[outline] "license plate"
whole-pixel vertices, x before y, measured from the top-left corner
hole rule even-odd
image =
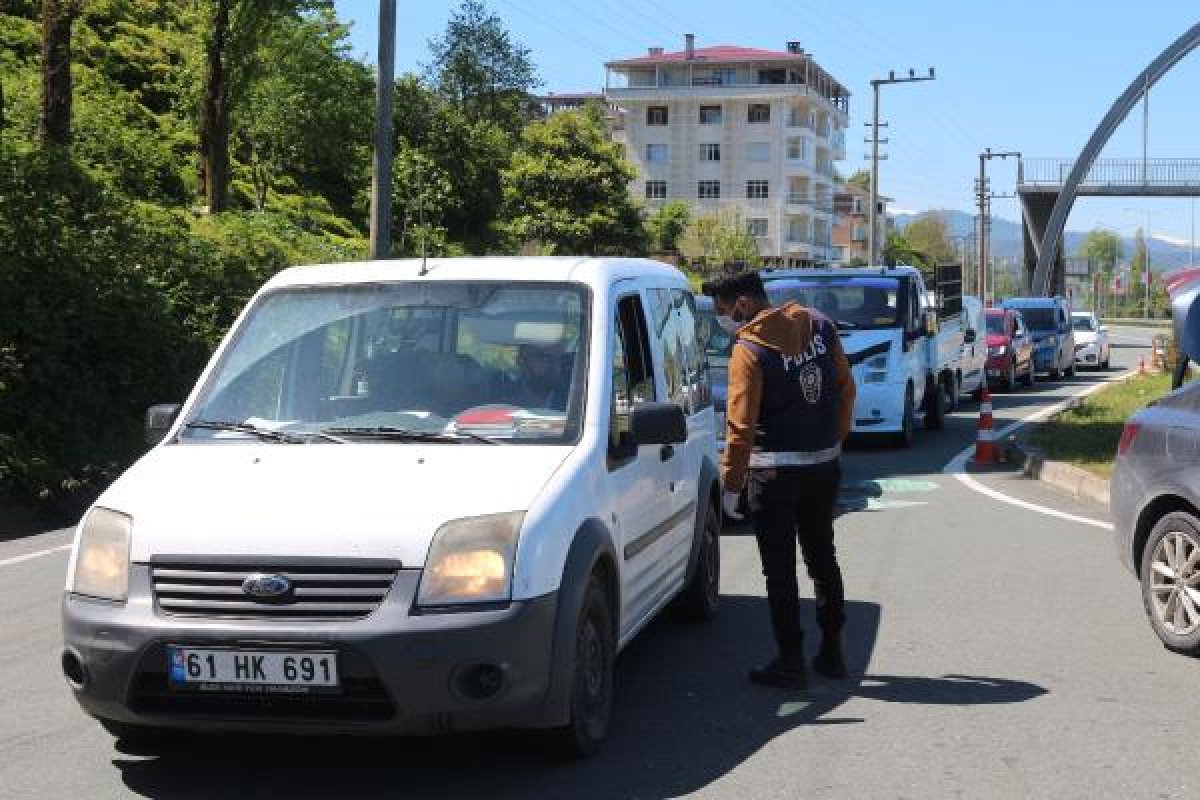
[[[336,651],[274,651],[196,648],[179,646],[167,646],[169,684],[172,688],[205,691],[252,693],[273,692],[298,693],[337,691],[339,685]]]

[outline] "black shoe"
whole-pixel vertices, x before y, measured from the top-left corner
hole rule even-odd
[[[823,639],[821,647],[813,662],[814,671],[828,678],[838,680],[843,679],[848,675],[843,655],[840,636],[830,636]]]
[[[805,689],[807,685],[806,671],[802,659],[790,659],[776,658],[766,665],[761,667],[752,668],[749,673],[750,681],[759,685],[790,689]]]

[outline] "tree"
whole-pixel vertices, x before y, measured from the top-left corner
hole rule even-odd
[[[948,264],[956,261],[956,254],[950,236],[945,214],[941,212],[924,212],[912,220],[904,229],[904,237],[913,250],[923,254],[925,262],[931,264]]]
[[[1088,232],[1077,253],[1080,257],[1088,259],[1099,267],[1104,272],[1111,273],[1117,263],[1124,255],[1123,243],[1120,237],[1112,231],[1100,228],[1096,228]]]
[[[756,239],[748,232],[745,220],[736,209],[728,209],[719,213],[699,215],[692,220],[678,243],[679,251],[690,260],[701,262],[706,273],[713,274],[736,264],[744,268],[756,268],[761,261]]]
[[[890,231],[883,250],[883,260],[887,266],[908,265],[928,269],[934,266],[928,254],[914,247],[905,234],[897,231]]]
[[[1144,230],[1139,227],[1135,233],[1133,254],[1131,261],[1131,273],[1130,288],[1144,286],[1149,265],[1148,249]],[[1143,297],[1140,292],[1137,297]]]
[[[866,191],[870,191],[870,171],[866,169],[860,169],[855,172],[847,179],[846,183]]]
[[[502,173],[503,203],[499,228],[516,249],[532,241],[555,245],[557,253],[586,255],[634,255],[645,251],[645,232],[639,209],[634,204],[627,189],[635,174],[618,147],[608,139],[602,118],[594,108],[561,113],[527,126],[510,164]]]
[[[230,144],[234,106],[242,99],[261,62],[256,57],[260,43],[267,31],[284,16],[318,5],[328,6],[328,0],[213,0],[214,4],[206,27],[205,46],[205,77],[199,129],[200,181],[210,213],[222,212],[227,207],[231,167]]]
[[[461,6],[450,18],[443,36],[428,43],[434,61],[425,69],[437,92],[472,118],[492,120],[514,134],[519,131],[529,108],[529,92],[540,84],[528,49],[512,39],[501,18],[488,10],[482,0],[463,0]]]
[[[81,9],[81,0],[44,0],[42,7],[42,84],[41,107],[38,126],[39,135],[45,143],[63,146],[68,145],[71,134],[71,117],[73,93],[72,84],[72,27]]]
[[[665,252],[677,250],[679,240],[688,227],[691,216],[688,204],[680,200],[672,200],[661,207],[647,219],[646,225],[651,244],[654,249]]]

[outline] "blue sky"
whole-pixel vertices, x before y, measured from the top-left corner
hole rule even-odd
[[[605,60],[643,54],[649,45],[681,50],[684,32],[696,33],[698,46],[727,43],[781,50],[785,40],[796,39],[852,92],[847,159],[838,166],[847,174],[863,165],[865,123],[870,117],[870,79],[894,70],[937,68],[937,81],[883,88],[882,118],[891,123],[880,186],[901,209],[972,208],[972,188],[981,149],[1020,150],[1028,157],[1074,157],[1117,95],[1150,60],[1200,18],[1200,2],[1193,0],[888,0],[618,0],[486,0],[520,42],[530,48],[546,92],[603,88]],[[1200,157],[1200,51],[1182,62],[1150,92],[1150,157]],[[1081,199],[1067,226],[1073,230],[1104,226],[1129,235],[1149,217],[1151,233],[1180,241],[1189,238],[1192,203],[1187,199]],[[397,72],[416,70],[428,60],[427,40],[440,34],[456,0],[398,0]],[[377,37],[377,0],[336,0],[342,18],[354,21],[353,46],[366,58],[373,58]],[[1103,156],[1141,157],[1141,110],[1123,124]],[[990,171],[995,192],[1011,192],[1016,172],[1010,162],[992,161]],[[1020,217],[1016,200],[996,200],[995,214],[1015,220]]]

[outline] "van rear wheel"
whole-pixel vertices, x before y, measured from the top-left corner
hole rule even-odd
[[[600,579],[593,575],[590,579],[579,616],[574,639],[574,663],[571,673],[570,718],[567,724],[550,732],[554,744],[563,755],[577,758],[591,755],[598,751],[607,736],[612,711],[615,650],[613,626],[607,592]]]

